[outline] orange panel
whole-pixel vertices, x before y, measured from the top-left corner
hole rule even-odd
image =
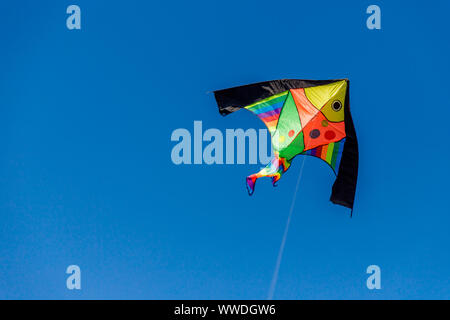
[[[306,96],[303,88],[298,88],[300,89],[292,89],[290,90],[297,108],[299,114],[302,127],[303,129],[310,121],[319,111],[308,99]]]
[[[344,121],[338,122],[329,122],[320,110],[319,112],[303,129],[305,145],[305,151],[322,145],[326,145],[330,143],[338,141],[342,139],[346,136],[345,129],[345,125]]]
[[[322,151],[320,157],[322,159],[326,159],[327,152],[328,148],[328,145],[324,145],[322,148]]]

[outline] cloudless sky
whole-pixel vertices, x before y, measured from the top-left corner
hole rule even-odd
[[[359,176],[353,218],[349,217],[349,209],[328,202],[334,177],[329,167],[318,159],[307,157],[274,297],[278,299],[450,299],[450,290],[449,129],[450,110],[449,99],[450,46],[448,17],[450,9],[449,1],[175,1],[2,1],[0,3],[0,299],[266,299],[301,163],[299,156],[274,189],[269,179],[259,179],[254,196],[248,197],[244,177],[259,170],[260,165],[173,165],[170,155],[174,144],[169,138],[175,128],[193,129],[193,122],[201,119],[204,128],[264,128],[262,121],[244,110],[222,118],[210,91],[255,82],[284,78],[315,79],[350,78],[351,107],[359,142],[360,157]],[[66,7],[72,3],[81,6],[82,30],[66,29]],[[67,290],[65,268],[72,264],[80,265],[82,290]],[[381,6],[381,30],[366,29],[366,8],[373,3]],[[366,289],[366,268],[373,263],[381,268],[381,290]]]

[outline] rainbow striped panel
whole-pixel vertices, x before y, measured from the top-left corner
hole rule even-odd
[[[287,98],[289,91],[287,91],[277,94],[248,106],[245,107],[245,109],[249,110],[259,117],[265,124],[272,135],[275,131],[278,121],[281,110]]]
[[[339,166],[341,159],[344,146],[345,142],[345,138],[341,140],[327,145],[323,145],[306,151],[300,154],[314,156],[319,158],[323,160],[328,163],[337,175],[336,168],[339,168]]]

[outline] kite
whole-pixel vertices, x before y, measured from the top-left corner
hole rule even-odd
[[[246,178],[247,187],[250,195],[254,192],[256,180],[261,177],[272,177],[273,186],[289,168],[293,159],[298,155],[307,155],[319,158],[326,162],[337,176],[332,188],[331,202],[353,209],[358,170],[358,147],[356,134],[350,111],[349,96],[349,79],[325,80],[309,80],[283,79],[252,84],[226,89],[214,91],[215,98],[219,108],[219,112],[224,116],[241,109],[247,109],[256,115],[263,121],[270,133],[274,156],[269,164],[259,172],[251,175]]]

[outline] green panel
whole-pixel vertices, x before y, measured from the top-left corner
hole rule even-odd
[[[330,164],[331,166],[332,164],[332,158],[335,145],[335,143],[330,143],[327,150],[326,158],[326,162]]]
[[[335,143],[335,145],[333,151],[331,163],[331,167],[335,170],[336,162],[339,151],[339,147],[340,147],[339,143]]]
[[[288,147],[281,151],[280,152],[280,157],[286,158],[289,161],[298,154],[302,153],[304,150],[304,143],[303,130],[293,141]]]
[[[273,136],[274,149],[281,152],[291,144],[291,143],[301,131],[302,128],[296,105],[293,98],[291,93],[289,92],[280,114],[278,122],[277,128]],[[278,146],[276,145],[278,140]]]

